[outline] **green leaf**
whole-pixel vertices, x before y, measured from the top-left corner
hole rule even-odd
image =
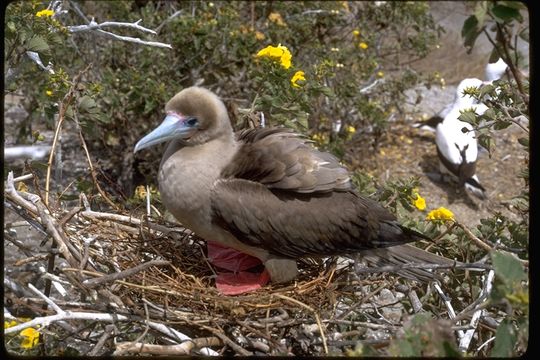
[[[460,120],[476,126],[477,120],[476,114],[472,111],[467,110],[462,112],[458,118]]]
[[[79,102],[79,110],[82,112],[91,112],[92,109],[96,107],[96,103],[92,98],[87,95],[86,95],[82,97]]]
[[[491,11],[495,18],[496,22],[509,22],[515,20],[521,23],[523,19],[518,9],[498,4],[491,9]]]
[[[500,121],[496,121],[493,128],[495,129],[493,130],[502,130],[508,128],[512,123],[508,121],[504,121],[498,120]]]
[[[493,63],[497,62],[500,57],[500,53],[497,47],[494,47],[491,53],[488,61],[489,63]]]
[[[526,6],[522,3],[519,1],[500,1],[496,4],[501,5],[515,9],[519,10],[524,9],[526,9]]]
[[[73,119],[74,115],[74,111],[72,106],[70,105],[66,108],[65,115],[66,117],[72,119]]]
[[[486,149],[488,151],[490,159],[491,157],[491,152],[494,146],[494,141],[491,136],[483,134],[479,134],[481,135],[478,135],[478,141],[479,145]]]
[[[49,46],[44,38],[38,35],[35,35],[26,42],[26,49],[30,51],[41,52],[45,52],[49,50]]]
[[[89,192],[89,190],[95,185],[91,181],[83,179],[79,179],[76,184],[76,187],[78,191],[83,192]]]
[[[495,118],[496,114],[495,110],[492,108],[488,108],[482,115],[482,117],[483,119],[492,120]]]
[[[515,330],[511,322],[506,318],[500,323],[497,329],[494,347],[493,348],[489,356],[496,357],[512,357],[514,354],[514,347],[517,338]]]
[[[478,20],[475,15],[471,15],[465,21],[462,30],[461,34],[464,39],[464,45],[469,49],[468,52],[470,52],[480,32],[478,28]]]
[[[474,13],[474,15],[477,19],[478,23],[477,27],[480,28],[483,26],[487,12],[487,3],[483,1],[477,3]]]
[[[530,42],[529,29],[527,28],[523,30],[519,33],[519,36],[520,38],[528,43]]]
[[[488,84],[483,86],[480,88],[480,97],[484,96],[485,94],[489,93],[495,89],[495,86],[491,85],[492,84]]]
[[[511,286],[522,280],[526,279],[526,274],[522,264],[516,257],[509,253],[504,252],[500,251],[491,252],[491,256],[496,275],[505,283]]]
[[[518,142],[523,146],[527,148],[529,147],[529,138],[518,138]]]
[[[31,167],[35,169],[37,169],[45,171],[49,168],[48,167],[47,163],[45,163],[37,161],[32,161],[31,163]]]
[[[17,30],[14,23],[11,21],[9,21],[6,26],[8,30],[14,33],[18,31]]]
[[[79,195],[73,194],[63,194],[58,198],[65,201],[68,201],[75,200],[79,199]]]

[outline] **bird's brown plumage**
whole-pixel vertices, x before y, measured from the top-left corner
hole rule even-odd
[[[288,281],[296,275],[296,259],[303,256],[320,255],[345,255],[393,246],[393,254],[398,253],[400,247],[407,253],[422,251],[403,244],[425,238],[422,234],[401,226],[393,215],[376,202],[357,193],[352,187],[347,171],[332,154],[319,151],[305,138],[284,128],[253,129],[245,130],[234,135],[223,103],[210,91],[196,87],[183,90],[167,103],[166,110],[179,119],[179,126],[189,127],[186,119],[197,119],[197,126],[178,139],[171,141],[162,160],[159,175],[159,184],[164,204],[179,221],[207,240],[214,241],[257,257],[264,262],[273,281]],[[392,264],[409,261],[410,257],[400,258],[399,255],[385,260]],[[448,260],[430,254],[438,263]],[[381,252],[376,250],[371,257],[380,257]]]

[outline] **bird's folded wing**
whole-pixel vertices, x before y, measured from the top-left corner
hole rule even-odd
[[[336,190],[340,191],[352,189],[348,172],[333,155],[321,152],[314,148],[305,138],[284,128],[265,128],[261,129],[248,129],[236,134],[240,147],[232,160],[222,173],[222,178],[238,178],[260,183],[271,189],[284,189],[300,193],[325,192]]]
[[[273,254],[285,257],[296,258],[307,255],[322,255],[347,254],[360,250],[396,245],[420,239],[416,235],[404,230],[390,213],[375,202],[350,191],[323,193],[299,193],[287,190],[271,189],[260,183],[242,179],[218,179],[212,191],[212,221],[230,232],[239,240],[249,245],[266,249]]]

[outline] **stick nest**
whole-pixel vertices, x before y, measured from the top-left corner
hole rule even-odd
[[[148,219],[140,213],[117,210],[110,212],[94,212],[83,193],[78,205],[68,206],[66,202],[46,206],[43,198],[28,191],[17,191],[10,173],[5,192],[8,207],[47,237],[48,241],[23,252],[26,257],[7,265],[8,270],[23,265],[47,268],[46,273],[30,289],[40,296],[30,296],[23,279],[12,278],[6,296],[13,304],[11,312],[31,312],[33,317],[55,314],[50,308],[44,312],[41,307],[47,303],[58,313],[60,307],[69,320],[68,312],[110,314],[114,328],[104,327],[97,320],[88,326],[102,338],[92,338],[75,332],[64,334],[67,338],[74,337],[90,346],[89,350],[79,352],[92,355],[138,353],[165,354],[228,354],[251,355],[255,354],[302,355],[344,354],[362,341],[369,346],[387,346],[391,337],[401,328],[408,313],[417,312],[419,300],[416,291],[424,294],[423,299],[429,299],[429,285],[408,286],[385,274],[363,276],[361,281],[342,258],[308,259],[298,261],[299,275],[296,281],[282,285],[270,284],[256,291],[238,296],[221,296],[215,287],[215,271],[206,258],[206,243],[188,230],[162,219]],[[53,338],[58,339],[65,328],[54,323],[46,327],[55,331]],[[189,341],[170,335],[166,331],[187,333]],[[419,306],[430,306],[444,314],[440,301],[433,304],[424,303]],[[402,304],[406,293],[410,296],[410,305]],[[7,241],[21,247],[15,239],[8,237]],[[44,288],[44,294],[35,288]]]

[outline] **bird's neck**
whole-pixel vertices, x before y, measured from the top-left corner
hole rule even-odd
[[[186,146],[179,142],[171,142],[166,150],[160,167],[158,180],[162,200],[167,209],[181,222],[186,226],[197,232],[199,226],[207,225],[210,221],[210,194],[214,183],[220,176],[222,169],[229,163],[237,148],[236,142],[232,136],[224,136],[196,146]]]

